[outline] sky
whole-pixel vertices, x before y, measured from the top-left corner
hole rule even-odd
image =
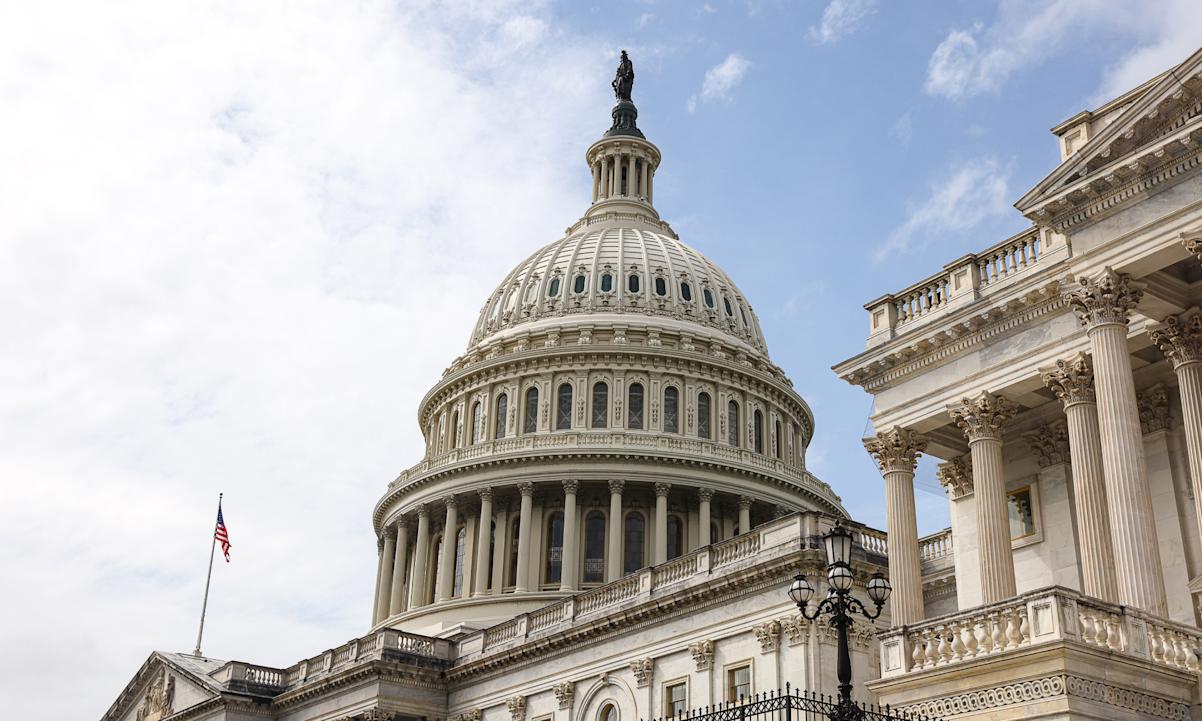
[[[617,51],[631,52],[640,127],[664,153],[656,187],[656,207],[688,243],[718,262],[740,286],[760,316],[772,356],[811,404],[818,422],[808,466],[838,490],[855,519],[884,528],[882,479],[861,445],[871,398],[834,377],[829,366],[862,351],[867,329],[864,302],[902,288],[1027,226],[1011,204],[1058,162],[1052,126],[1184,60],[1202,38],[1202,17],[1187,0],[909,3],[848,0],[718,2],[392,2],[377,0],[42,2],[0,4],[0,499],[9,516],[0,531],[0,696],[10,717],[31,720],[100,717],[152,649],[188,651],[193,648],[217,494],[223,491],[234,560],[215,567],[204,651],[209,655],[284,667],[364,633],[377,559],[369,512],[390,479],[422,456],[416,404],[464,348],[482,302],[509,269],[581,216],[590,195],[584,151],[608,126]],[[946,503],[925,461],[917,478],[920,533],[946,526]]]

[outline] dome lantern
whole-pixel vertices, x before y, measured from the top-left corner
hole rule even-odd
[[[637,109],[631,99],[634,77],[633,65],[626,52],[622,51],[613,85],[616,101],[611,113],[613,124],[603,137],[587,150],[586,159],[592,173],[592,205],[585,217],[591,217],[601,213],[616,212],[648,213],[658,221],[658,215],[653,206],[654,175],[660,161],[660,152],[637,127]]]

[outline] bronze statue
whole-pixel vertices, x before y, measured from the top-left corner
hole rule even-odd
[[[612,86],[618,101],[631,101],[631,95],[634,79],[633,63],[629,60],[626,50],[622,50],[620,60]]]

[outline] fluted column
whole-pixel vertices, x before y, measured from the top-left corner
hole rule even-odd
[[[699,546],[706,546],[714,542],[711,536],[711,502],[714,495],[714,490],[709,488],[698,488],[699,508]]]
[[[889,601],[891,623],[895,626],[912,624],[925,618],[913,482],[918,454],[924,452],[929,441],[913,431],[901,428],[894,428],[864,441],[865,447],[877,463],[885,479],[889,575],[893,588]]]
[[[1016,591],[1002,453],[1002,426],[1013,417],[1017,409],[1012,403],[997,395],[985,392],[973,399],[965,398],[948,409],[949,414],[968,439],[971,454],[973,482],[975,487],[978,542],[978,565],[981,577],[982,604],[988,604],[1015,597]]]
[[[1093,383],[1093,368],[1087,356],[1079,354],[1071,359],[1057,361],[1057,367],[1042,372],[1043,381],[1063,403],[1067,422],[1073,489],[1082,575],[1082,591],[1088,595],[1110,602],[1117,602],[1118,595],[1108,514],[1097,406]]]
[[[478,490],[481,503],[479,520],[477,526],[477,534],[475,568],[475,577],[476,581],[473,591],[473,597],[480,597],[488,594],[491,580],[488,576],[489,562],[492,551],[492,519],[494,494],[492,488],[483,488]]]
[[[610,177],[609,173],[610,165],[608,156],[604,156],[600,162],[601,167],[600,184],[600,196],[602,199],[610,197],[609,179]]]
[[[627,157],[627,178],[626,195],[630,197],[637,196],[636,160],[633,153]]]
[[[1078,287],[1068,289],[1064,295],[1086,328],[1092,347],[1100,433],[1103,439],[1102,456],[1119,602],[1162,616],[1168,615],[1163,576],[1127,338],[1128,313],[1141,299],[1142,291],[1126,276],[1107,268],[1097,279],[1080,279]]]
[[[379,612],[379,602],[381,590],[381,579],[383,574],[384,558],[384,539],[382,536],[377,538],[377,550],[378,560],[376,581],[371,603],[372,624],[373,626],[381,620]]]
[[[655,519],[656,523],[653,565],[664,563],[667,559],[667,543],[668,497],[671,485],[667,483],[655,483],[654,488],[656,502]]]
[[[738,532],[740,535],[751,530],[750,515],[750,509],[753,503],[752,497],[744,495],[738,497]]]
[[[381,621],[388,617],[389,613],[393,571],[396,546],[396,529],[387,526],[384,530],[385,536],[383,554],[381,579],[377,601],[377,620]]]
[[[624,482],[620,480],[611,480],[608,485],[610,492],[609,527],[607,542],[607,572],[606,581],[614,581],[622,576],[622,495],[624,488]]]
[[[448,600],[452,597],[453,591],[454,568],[456,558],[457,524],[457,499],[452,495],[445,498],[446,513],[440,550],[440,561],[438,567],[438,576],[436,580],[436,597],[438,601]]]
[[[1196,513],[1200,529],[1202,529],[1202,312],[1194,312],[1190,317],[1167,318],[1164,328],[1151,332],[1151,338],[1173,365],[1178,379],[1185,439]],[[1199,253],[1202,258],[1202,240],[1197,240]]]
[[[564,480],[563,484],[564,492],[564,516],[560,591],[577,591],[579,574],[578,567],[578,528],[577,495],[579,484],[577,480]]]
[[[647,159],[645,157],[641,164],[639,189],[640,189],[641,196],[645,198],[647,196],[648,178],[648,168],[649,164]]]
[[[599,199],[599,190],[601,170],[600,169],[600,163],[594,161],[592,168],[592,201],[595,202]]]
[[[397,542],[393,567],[392,585],[390,594],[389,615],[395,615],[405,610],[405,585],[406,581],[405,574],[408,557],[408,519],[402,515],[397,521]]]
[[[418,519],[417,532],[414,550],[414,562],[410,581],[409,608],[413,609],[427,604],[425,591],[429,560],[430,542],[429,507],[421,503],[417,508]]]
[[[515,587],[515,592],[523,592],[528,590],[528,584],[530,557],[533,484],[528,481],[517,485],[521,496],[519,522],[519,535],[517,565],[517,577]]]

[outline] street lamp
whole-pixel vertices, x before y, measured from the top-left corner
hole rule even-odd
[[[839,683],[839,701],[837,709],[829,716],[834,721],[842,721],[862,718],[860,711],[851,700],[851,663],[848,642],[848,628],[852,622],[851,614],[858,614],[870,620],[878,618],[892,590],[887,578],[879,572],[874,574],[866,585],[866,592],[875,607],[875,612],[870,612],[866,606],[850,595],[854,582],[850,561],[853,537],[851,531],[838,524],[823,537],[828,559],[827,580],[831,592],[817,604],[812,615],[807,611],[809,603],[816,594],[816,589],[803,574],[797,575],[787,592],[804,618],[813,621],[825,612],[831,613],[831,623],[837,630],[838,650],[837,672]]]

